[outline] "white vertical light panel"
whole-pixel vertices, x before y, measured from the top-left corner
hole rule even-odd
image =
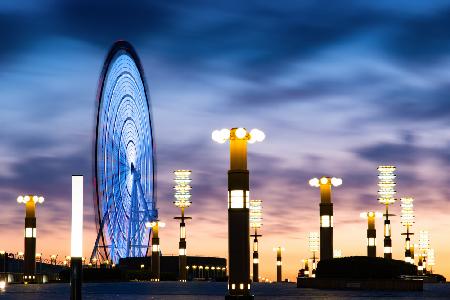
[[[72,211],[71,244],[71,257],[82,258],[83,224],[83,176],[79,175],[72,175]]]

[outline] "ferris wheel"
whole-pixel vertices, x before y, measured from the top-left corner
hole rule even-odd
[[[94,202],[98,234],[91,257],[111,261],[116,264],[120,258],[146,256],[148,252],[151,230],[144,225],[157,219],[156,201],[154,144],[149,100],[143,72],[138,56],[131,45],[123,40],[114,44],[107,57],[101,74],[97,98],[98,102],[94,161],[95,177],[95,193]]]

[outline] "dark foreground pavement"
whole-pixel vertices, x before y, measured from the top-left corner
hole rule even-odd
[[[109,300],[122,299],[126,300],[163,299],[185,300],[198,299],[223,299],[226,291],[226,283],[218,282],[189,282],[184,284],[176,282],[161,282],[157,283],[143,282],[93,283],[83,285],[83,300]],[[342,299],[436,299],[450,299],[450,284],[425,284],[423,292],[396,292],[346,291],[303,289],[296,288],[295,284],[291,283],[270,284],[262,283],[257,283],[252,285],[253,292],[256,300],[269,299],[325,299],[329,300]],[[69,292],[70,286],[66,284],[48,284],[44,285],[8,285],[4,291],[0,291],[0,299],[40,300],[69,299]]]

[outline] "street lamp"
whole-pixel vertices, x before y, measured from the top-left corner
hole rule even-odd
[[[230,169],[228,172],[228,239],[229,261],[228,293],[225,299],[254,299],[250,292],[250,250],[249,237],[250,233],[249,222],[249,204],[250,200],[249,189],[249,172],[247,169],[247,143],[262,142],[266,135],[261,131],[257,129],[253,129],[249,132],[244,128],[234,128],[230,129],[215,130],[212,134],[212,139],[217,142],[222,144],[229,140],[230,142]]]
[[[396,175],[394,173],[397,167],[393,166],[378,166],[379,175],[378,176],[379,180],[378,201],[385,205],[385,209],[384,234],[384,258],[388,259],[392,259],[392,249],[391,230],[391,226],[389,216],[394,216],[388,212],[389,205],[394,204],[396,200],[395,196],[396,192],[394,188],[396,187],[395,179]]]
[[[362,212],[360,215],[361,218],[367,219],[368,223],[367,236],[367,256],[370,257],[376,257],[376,233],[375,220],[376,218],[380,218],[382,217],[382,213],[371,211],[367,211],[369,212]]]
[[[151,227],[152,229],[152,245],[151,270],[152,268],[151,280],[156,282],[160,281],[160,251],[159,234],[159,230],[160,226],[161,228],[165,227],[165,223],[161,222],[158,220],[156,221],[150,222],[146,222],[145,225],[147,228]]]
[[[284,248],[279,246],[280,247],[273,248],[274,252],[275,250],[277,255],[276,257],[277,259],[276,263],[277,269],[277,282],[282,282],[282,255],[281,257],[282,251],[286,250]]]
[[[411,247],[410,235],[412,235],[415,233],[410,232],[410,228],[414,225],[414,218],[413,203],[414,199],[410,197],[405,197],[400,199],[401,201],[401,224],[406,228],[406,232],[401,235],[406,235],[405,248],[405,262],[409,263],[414,264],[414,257],[411,252]]]
[[[310,186],[315,187],[319,187],[321,196],[320,211],[320,260],[333,259],[333,204],[331,201],[331,188],[332,186],[336,187],[342,185],[342,179],[334,177],[322,177],[321,179],[314,178],[309,181]]]
[[[254,234],[249,236],[254,237],[253,246],[253,282],[259,282],[259,268],[258,237],[263,236],[259,234],[258,235],[257,231],[262,225],[262,200],[250,200],[250,227],[254,229]]]
[[[312,260],[312,264],[311,277],[315,278],[316,268],[316,254],[319,250],[319,244],[320,242],[319,237],[319,233],[317,232],[310,232],[308,238],[309,249],[313,254]]]
[[[190,217],[185,217],[184,214],[185,209],[191,205],[191,187],[190,185],[191,181],[190,177],[191,171],[189,170],[176,170],[174,172],[176,185],[174,186],[176,200],[174,202],[175,206],[181,209],[181,217],[174,217],[180,220],[180,230],[179,253],[179,281],[183,282],[187,282],[187,275],[186,264],[187,260],[186,245],[186,233],[185,220],[192,218]]]
[[[25,248],[24,265],[24,272],[23,276],[24,282],[34,282],[35,280],[36,262],[35,264],[36,246],[36,215],[35,217],[36,204],[42,204],[44,201],[44,197],[35,195],[27,195],[23,196],[19,196],[16,201],[20,204],[25,204],[26,212],[25,220],[24,241]]]
[[[303,259],[304,269],[304,276],[306,277],[310,277],[309,266],[309,259]]]

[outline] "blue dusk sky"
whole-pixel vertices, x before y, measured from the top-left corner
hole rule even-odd
[[[450,253],[448,242],[450,191],[450,1],[255,1],[76,1],[0,1],[0,92],[0,201],[2,208],[0,247],[8,251],[21,251],[24,209],[15,202],[17,195],[27,193],[44,195],[47,201],[38,208],[38,250],[46,254],[69,255],[71,174],[84,174],[86,178],[84,255],[89,256],[95,237],[92,179],[96,98],[99,76],[107,51],[116,40],[123,39],[133,44],[142,62],[150,92],[156,144],[159,215],[168,225],[161,232],[162,254],[177,253],[178,223],[172,219],[179,211],[173,206],[172,170],[193,169],[193,204],[187,213],[194,218],[188,225],[188,254],[227,256],[226,195],[228,160],[228,148],[211,141],[211,131],[225,127],[259,128],[266,133],[266,141],[249,146],[249,164],[252,198],[263,199],[264,211],[261,245],[261,275],[273,278],[275,273],[275,245],[285,246],[285,276],[293,280],[303,258],[308,257],[307,234],[319,229],[319,192],[307,185],[309,178],[325,175],[343,177],[343,185],[334,190],[335,247],[347,255],[365,255],[365,223],[358,214],[366,210],[384,210],[377,200],[377,165],[392,164],[397,166],[398,195],[415,197],[416,221],[412,231],[429,230],[437,261],[435,270],[450,277]],[[403,259],[403,239],[399,220],[400,206],[398,202],[392,207],[394,258]],[[382,223],[378,221],[378,256],[382,250]]]

